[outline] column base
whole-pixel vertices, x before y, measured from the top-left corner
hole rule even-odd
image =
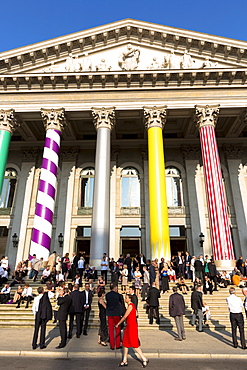
[[[215,260],[215,264],[218,270],[223,271],[221,270],[225,271],[224,270],[228,272],[228,273],[232,271],[236,265],[236,260]]]
[[[98,272],[98,276],[99,274],[99,273],[101,270],[101,263],[102,259],[90,259],[90,265],[91,269],[93,267],[95,267]],[[109,264],[109,261],[108,262]]]

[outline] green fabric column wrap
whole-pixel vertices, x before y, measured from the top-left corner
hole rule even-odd
[[[9,147],[11,138],[11,134],[9,131],[5,130],[0,130],[0,193],[1,195],[3,183],[6,167],[7,160],[8,156]]]

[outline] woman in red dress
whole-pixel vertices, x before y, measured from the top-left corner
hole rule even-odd
[[[136,309],[134,305],[131,301],[131,296],[132,295],[128,294],[125,297],[125,301],[128,305],[128,307],[126,311],[124,316],[121,319],[116,326],[117,328],[126,318],[126,326],[122,342],[123,348],[123,359],[121,363],[117,366],[123,367],[128,365],[127,357],[128,353],[128,348],[133,347],[139,355],[142,361],[142,367],[146,367],[149,361],[143,354],[143,353],[140,347],[140,342],[138,336],[138,327],[136,315]]]

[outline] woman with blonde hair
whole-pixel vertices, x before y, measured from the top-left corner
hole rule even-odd
[[[121,271],[122,279],[122,292],[126,292],[126,288],[128,285],[128,271],[127,266],[125,263],[123,266],[123,270]]]

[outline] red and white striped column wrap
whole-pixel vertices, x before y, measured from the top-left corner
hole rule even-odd
[[[52,226],[55,203],[56,190],[57,186],[57,175],[60,145],[60,137],[63,126],[64,118],[64,109],[60,109],[56,110],[52,109],[53,110],[41,110],[41,114],[44,120],[46,131],[46,135],[39,183],[35,214],[31,242],[30,255],[36,254],[37,258],[43,257],[45,262],[48,259],[50,250],[52,231]]]
[[[210,226],[211,241],[214,259],[218,261],[230,260],[234,260],[234,254],[228,215],[227,206],[223,183],[220,161],[216,139],[215,132],[215,125],[217,120],[217,116],[219,112],[219,105],[215,106],[196,106],[196,115],[198,120],[198,124],[200,132],[200,139],[202,155],[204,175],[206,188],[208,212],[209,216]]]

